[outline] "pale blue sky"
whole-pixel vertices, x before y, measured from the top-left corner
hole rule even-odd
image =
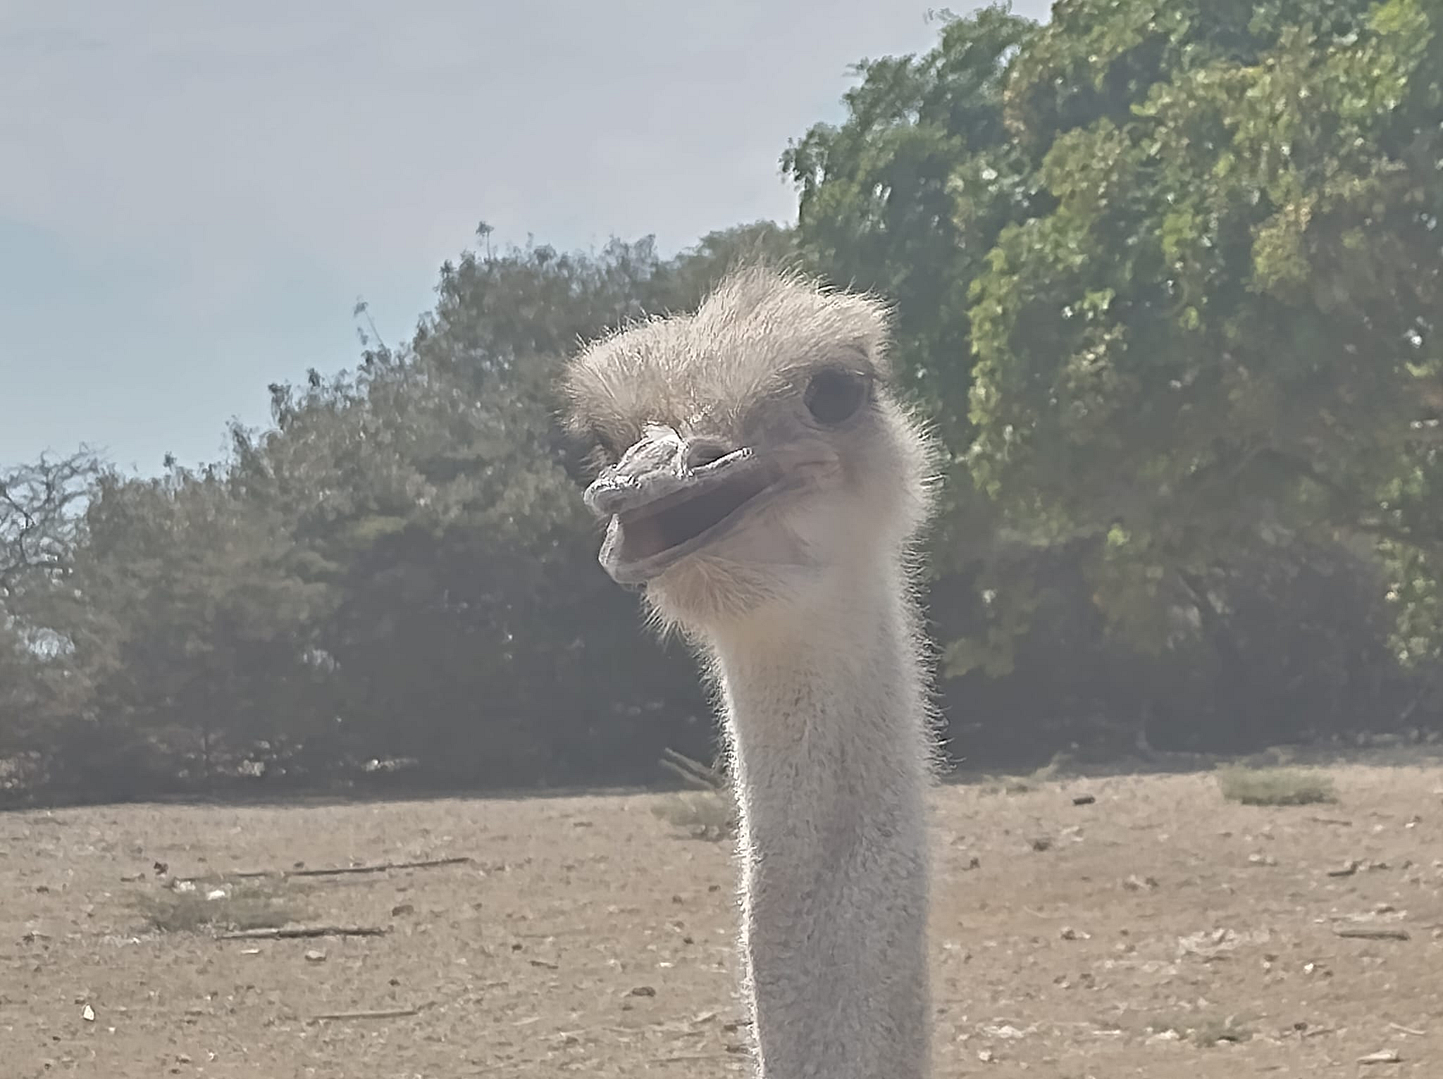
[[[793,220],[796,200],[776,170],[780,152],[813,121],[838,118],[849,65],[857,59],[926,49],[937,37],[924,0],[743,0],[707,5],[681,0],[467,0],[198,3],[194,0],[3,0],[0,13],[0,464],[91,442],[126,467],[154,473],[167,450],[189,465],[220,456],[229,417],[256,425],[267,420],[267,383],[352,365],[359,352],[350,309],[362,294],[387,341],[403,340],[430,303],[438,266],[470,244],[478,220],[491,222],[501,242],[535,239],[570,249],[654,233],[664,251],[677,250],[708,230],[759,218]],[[1015,9],[1038,18],[1046,4],[1022,0]]]

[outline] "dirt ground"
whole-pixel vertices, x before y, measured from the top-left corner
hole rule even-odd
[[[165,1076],[445,1079],[463,1076],[721,1077],[747,1074],[746,1032],[733,987],[735,914],[729,844],[692,838],[658,813],[669,796],[629,795],[521,800],[453,800],[275,807],[134,806],[0,814],[0,1075],[12,1079],[69,1074],[124,1079]],[[1443,1065],[1443,769],[1350,766],[1333,768],[1337,804],[1261,809],[1224,802],[1214,776],[1128,777],[945,787],[936,795],[935,1040],[939,1076],[1032,1074],[1046,1077],[1441,1076]],[[224,941],[205,917],[245,924],[320,923],[386,927],[384,936]],[[235,872],[463,857],[471,863],[334,876],[238,877]],[[1355,929],[1403,931],[1406,940],[1338,936]],[[323,1014],[411,1011],[415,1014],[328,1019]],[[1396,1052],[1399,1063],[1358,1064],[1378,1052]]]

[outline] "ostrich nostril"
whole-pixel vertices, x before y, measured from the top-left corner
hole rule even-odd
[[[688,440],[685,461],[688,470],[695,470],[711,464],[732,452],[732,448],[718,440],[701,438]]]

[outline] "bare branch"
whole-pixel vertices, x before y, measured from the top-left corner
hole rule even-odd
[[[358,926],[328,926],[308,926],[250,929],[219,934],[218,939],[229,940],[306,939],[330,936],[383,936],[387,931],[384,927]]]
[[[81,509],[103,467],[100,457],[84,448],[61,458],[43,454],[37,461],[0,469],[0,593],[8,592],[21,575],[36,571],[47,572],[64,571],[74,547]]]
[[[694,760],[668,747],[663,750],[664,756],[658,763],[690,785],[705,790],[717,791],[726,789],[727,783],[725,776],[718,770]]]

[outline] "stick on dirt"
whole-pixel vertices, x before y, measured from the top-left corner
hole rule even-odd
[[[723,790],[726,785],[725,776],[715,768],[710,767],[669,748],[665,748],[659,764],[675,774],[690,785],[705,790]]]
[[[1334,927],[1334,934],[1343,938],[1374,940],[1390,940],[1407,941],[1411,939],[1410,935],[1406,930],[1390,928],[1358,927]]]
[[[390,870],[425,869],[469,863],[475,861],[470,855],[444,858],[404,862],[389,862],[367,865],[313,869],[271,870],[253,870],[232,872],[230,876],[242,879],[272,876],[287,877],[314,877],[385,872]]]
[[[306,939],[331,936],[380,936],[386,934],[386,929],[382,927],[356,926],[301,926],[297,927],[262,928],[234,931],[220,934],[218,939],[229,940],[300,939]]]
[[[400,1009],[342,1012],[321,1014],[312,1017],[311,1022],[330,1021],[342,1021],[384,1019],[410,1017],[418,1015],[426,1005]]]
[[[395,863],[388,862],[379,864],[320,869],[307,869],[286,871],[286,876],[309,877],[364,873],[373,873],[404,869],[423,869],[469,863],[474,860],[468,856],[460,856],[447,858]]]

